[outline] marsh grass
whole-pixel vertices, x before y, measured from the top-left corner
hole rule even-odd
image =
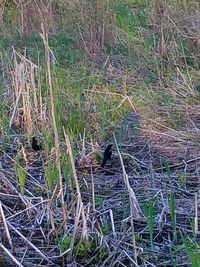
[[[168,194],[168,202],[170,213],[172,223],[173,231],[173,241],[176,242],[177,238],[177,233],[176,226],[177,228],[176,222],[176,218],[175,203],[175,198],[173,193],[169,193],[171,194]]]
[[[148,205],[147,223],[149,231],[150,239],[151,248],[153,251],[153,238],[154,228],[155,212],[155,204],[154,200],[151,200],[149,204]]]
[[[18,179],[20,187],[20,190],[23,195],[24,193],[24,191],[26,179],[26,173],[24,169],[20,168],[18,168]]]
[[[0,102],[1,152],[0,194],[11,234],[21,238],[27,243],[27,248],[22,264],[32,261],[36,264],[45,260],[49,265],[64,266],[73,261],[84,266],[87,259],[92,266],[131,266],[159,264],[176,266],[187,261],[182,256],[188,255],[187,265],[199,266],[199,246],[195,238],[198,231],[198,196],[195,200],[195,216],[193,210],[193,195],[200,188],[196,178],[198,171],[198,152],[196,148],[199,141],[199,107],[199,62],[197,37],[198,29],[193,19],[195,4],[177,1],[172,2],[127,0],[123,1],[66,2],[59,0],[54,10],[60,11],[58,20],[54,20],[51,11],[49,18],[51,22],[47,28],[47,18],[42,19],[40,14],[33,23],[33,28],[28,31],[30,24],[29,20],[24,24],[13,24],[9,21],[12,16],[25,19],[24,14],[30,7],[28,3],[26,10],[14,9],[15,5],[5,6],[5,13],[0,13],[0,24],[3,16],[3,30],[9,27],[9,32],[3,31],[0,40],[0,47],[2,51],[2,69],[0,73]],[[113,132],[115,143],[111,166],[105,171],[98,168],[105,143],[113,142]],[[30,140],[33,135],[39,135],[44,150],[37,154],[30,150]],[[16,248],[9,256],[13,260],[21,256]],[[145,217],[139,208],[148,199]],[[42,20],[43,26],[36,35],[33,32]],[[188,225],[188,220],[195,217],[195,226]],[[23,151],[16,144],[16,139],[20,140]],[[28,33],[18,36],[16,32],[17,27],[20,33]],[[52,6],[44,6],[41,13]],[[138,114],[137,120],[129,114]],[[62,27],[54,33],[56,25]],[[183,232],[181,241],[178,230]],[[197,11],[195,19],[199,21],[199,15]],[[12,206],[13,198],[18,198]]]
[[[189,237],[184,237],[182,234],[183,243],[188,256],[190,260],[191,264],[192,267],[196,267],[199,266],[200,262],[200,249],[199,245],[197,241],[193,240]]]
[[[54,163],[53,166],[51,165],[46,166],[44,170],[45,174],[45,176],[49,189],[52,191],[58,180],[58,171]]]

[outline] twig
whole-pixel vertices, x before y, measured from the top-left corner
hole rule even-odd
[[[6,235],[9,243],[11,247],[12,249],[13,247],[12,240],[10,234],[7,224],[6,220],[2,206],[2,202],[0,200],[0,215],[2,218],[5,229]]]

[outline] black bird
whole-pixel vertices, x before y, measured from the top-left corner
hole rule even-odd
[[[43,149],[41,144],[38,144],[38,141],[36,137],[33,137],[32,140],[32,149],[36,151],[42,150]]]
[[[103,168],[108,160],[111,160],[112,152],[111,148],[112,150],[112,144],[109,144],[106,148],[104,152],[103,161],[102,159],[101,167]]]

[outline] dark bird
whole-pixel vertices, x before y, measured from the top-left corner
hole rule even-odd
[[[101,167],[103,168],[108,160],[111,160],[112,152],[111,148],[112,150],[112,144],[109,144],[106,148],[104,152],[103,161],[102,159]]]
[[[38,141],[36,137],[33,137],[32,140],[32,149],[36,151],[42,150],[43,149],[41,144],[38,144]]]

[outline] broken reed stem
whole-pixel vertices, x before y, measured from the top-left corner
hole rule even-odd
[[[82,236],[83,238],[87,243],[88,239],[87,222],[87,220],[85,214],[84,207],[81,195],[80,187],[79,186],[78,177],[76,172],[74,160],[72,150],[71,144],[69,138],[69,137],[66,133],[64,127],[63,129],[65,140],[67,147],[70,160],[73,173],[73,176],[75,181],[76,189],[78,197],[77,202],[76,219],[80,217],[79,215],[81,212],[83,223],[83,227]],[[78,224],[78,221],[77,222]],[[76,236],[76,233],[75,234]]]
[[[93,213],[95,210],[95,193],[94,182],[94,178],[92,168],[91,169],[91,179],[92,193],[92,207]]]
[[[134,192],[130,185],[129,180],[129,178],[126,172],[122,157],[120,152],[119,149],[115,135],[116,134],[113,134],[115,143],[120,160],[123,172],[123,176],[125,184],[127,188],[129,195],[130,208],[131,216],[131,223],[132,233],[133,247],[133,251],[134,259],[137,265],[137,256],[136,243],[136,239],[135,235],[133,218],[137,218],[136,219],[141,217],[142,212],[140,208]]]
[[[65,210],[66,205],[64,199],[63,185],[62,180],[61,165],[60,158],[60,154],[59,137],[57,128],[56,124],[55,111],[54,103],[53,98],[54,100],[53,91],[52,81],[51,74],[51,69],[50,56],[50,52],[48,42],[48,36],[47,31],[46,33],[43,23],[42,25],[42,34],[40,34],[41,37],[43,41],[45,49],[46,63],[46,70],[47,84],[49,88],[51,105],[51,113],[53,124],[54,135],[55,141],[55,149],[56,159],[56,163],[58,170],[59,179],[60,193],[61,198],[63,221],[63,225],[66,221],[66,208]]]

